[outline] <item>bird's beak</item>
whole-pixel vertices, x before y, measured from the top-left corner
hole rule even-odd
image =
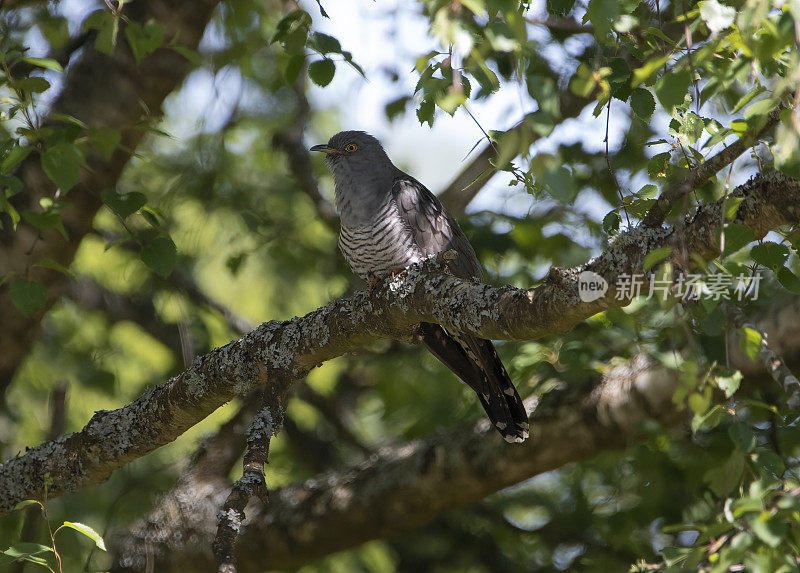
[[[310,151],[314,151],[323,152],[327,154],[338,154],[342,153],[337,149],[333,148],[326,144],[319,144],[321,145],[316,145],[310,148]]]

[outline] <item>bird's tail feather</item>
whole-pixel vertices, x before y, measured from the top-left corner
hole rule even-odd
[[[422,323],[418,332],[422,343],[430,352],[475,391],[491,422],[507,442],[522,442],[529,436],[529,426],[524,405],[504,367],[491,341],[464,334],[450,335],[439,325],[428,323]]]

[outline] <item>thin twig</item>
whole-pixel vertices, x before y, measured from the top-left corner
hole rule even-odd
[[[269,496],[266,484],[264,466],[268,462],[269,446],[272,436],[276,434],[283,422],[283,407],[285,396],[276,398],[265,392],[261,410],[254,416],[247,433],[246,447],[243,458],[243,476],[235,482],[218,516],[218,528],[212,546],[217,563],[217,573],[236,573],[235,546],[241,528],[246,516],[244,510],[252,497],[256,496],[265,504],[269,502]]]
[[[697,114],[699,115],[700,103],[700,94],[698,81],[695,77],[695,70],[692,55],[692,45],[693,45],[691,33],[688,22],[689,22],[687,17],[684,21],[684,32],[686,43],[687,57],[692,78],[693,86],[695,90],[695,105]],[[682,4],[684,15],[686,14],[685,2],[682,2]]]

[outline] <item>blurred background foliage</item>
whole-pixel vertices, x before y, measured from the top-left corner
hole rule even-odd
[[[492,138],[493,158],[478,180],[485,188],[460,219],[494,283],[528,286],[544,279],[550,266],[571,267],[599,254],[621,229],[641,218],[663,188],[743,134],[756,132],[781,105],[777,129],[677,208],[679,212],[715,200],[756,172],[774,168],[799,177],[798,114],[790,109],[797,88],[800,5],[796,0],[550,1],[482,0],[356,3],[232,0],[219,4],[198,51],[181,50],[195,68],[158,115],[143,109],[149,132],[115,188],[103,191],[104,206],[68,270],[68,293],[44,316],[42,332],[2,401],[0,444],[4,459],[49,437],[80,429],[96,410],[117,408],[182,370],[194,357],[227,342],[262,321],[301,315],[361,287],[337,253],[331,179],[321,163],[301,151],[343,128],[366,129],[380,135],[399,164],[439,192]],[[622,571],[627,569],[794,571],[800,551],[797,461],[800,433],[784,392],[751,364],[742,377],[735,368],[757,359],[761,334],[734,324],[718,300],[689,303],[641,298],[628,307],[601,313],[565,334],[531,342],[497,344],[522,395],[583,391],[610,367],[643,352],[673,370],[683,383],[674,400],[686,411],[686,423],[672,429],[644,423],[640,440],[624,450],[542,475],[440,518],[418,531],[365,545],[303,567],[301,571]],[[33,225],[42,233],[59,233],[59,212],[89,149],[108,155],[119,145],[119,132],[90,129],[67,116],[48,117],[48,109],[71,66],[53,57],[78,36],[86,40],[80,49],[112,52],[125,42],[139,61],[158,49],[173,49],[157,21],[127,22],[118,4],[72,0],[59,3],[0,4],[0,221],[4,226]],[[377,448],[453,428],[483,416],[473,394],[421,349],[385,340],[315,370],[291,398],[285,429],[274,442],[266,478],[271,489],[356,462]],[[232,402],[173,443],[115,472],[108,482],[48,503],[49,519],[85,522],[103,534],[139,519],[175,481],[189,455],[240,406]],[[796,229],[780,229],[757,246],[745,230],[729,224],[728,249],[704,270],[732,275],[763,273],[758,300],[740,304],[747,316],[772,316],[799,292]],[[62,190],[34,211],[17,213],[9,200],[22,189],[13,169],[31,153],[39,154],[47,176]],[[22,540],[48,544],[45,525],[27,509],[0,520],[0,547]],[[108,558],[65,532],[58,543],[66,571],[102,569]],[[20,313],[35,314],[44,303],[38,285],[21,276],[2,276]],[[449,188],[446,199],[472,191]]]

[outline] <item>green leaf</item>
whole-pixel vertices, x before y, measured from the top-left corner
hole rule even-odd
[[[649,120],[651,117],[655,109],[655,100],[652,94],[649,90],[642,88],[636,88],[631,92],[630,103],[631,107],[636,115],[645,120]]]
[[[742,379],[742,375],[740,371],[737,371],[730,376],[718,376],[715,380],[716,384],[725,394],[726,398],[730,398],[738,389]]]
[[[12,223],[13,228],[16,229],[17,225],[20,220],[20,216],[16,209],[9,203],[6,197],[4,192],[0,189],[0,212],[6,212],[10,216]]]
[[[42,77],[30,77],[19,80],[15,80],[12,85],[15,88],[21,91],[31,93],[42,93],[50,88],[50,83]]]
[[[748,125],[746,121],[742,120],[733,120],[730,125],[732,131],[736,134],[740,136],[745,134],[748,129]]]
[[[94,46],[97,50],[108,55],[113,55],[117,40],[119,28],[119,19],[109,10],[103,8],[92,13],[84,20],[83,26],[84,32],[93,29],[98,31]]]
[[[772,515],[770,511],[762,511],[759,515],[750,520],[750,525],[754,533],[765,543],[771,547],[776,547],[782,543],[786,534],[786,524],[779,515]]]
[[[417,118],[421,125],[427,122],[431,128],[435,118],[435,105],[432,101],[428,100],[423,100],[420,104],[416,112]]]
[[[303,10],[299,9],[293,11],[288,14],[278,23],[276,31],[270,42],[280,41],[287,53],[299,55],[303,53],[308,37],[308,32],[312,21],[310,15]]]
[[[781,285],[789,291],[795,294],[800,294],[800,278],[792,271],[788,268],[784,266],[777,270],[777,278]]]
[[[664,260],[671,254],[673,248],[666,246],[655,249],[646,255],[644,260],[643,265],[645,271],[649,270],[650,268]]]
[[[125,194],[119,194],[111,188],[106,188],[101,193],[101,197],[104,203],[116,214],[121,218],[124,219],[137,211],[147,203],[147,199],[145,195],[139,192],[132,192]]]
[[[777,103],[771,98],[767,98],[758,101],[749,106],[745,111],[744,116],[746,121],[748,121],[755,117],[766,115],[777,107]]]
[[[497,141],[498,145],[497,157],[490,160],[490,163],[499,169],[505,168],[511,160],[520,153],[519,145],[520,141],[519,134],[516,130],[510,130],[505,132],[497,132],[493,134],[493,138]],[[560,175],[556,175],[550,179],[554,186],[558,184],[557,180]],[[552,190],[552,194],[560,195],[558,188]]]
[[[647,169],[648,175],[652,178],[666,177],[669,173],[669,163],[671,155],[669,152],[664,152],[655,155],[648,160]]]
[[[45,232],[53,228],[59,227],[61,224],[61,218],[59,213],[53,210],[40,213],[30,210],[24,210],[21,215],[24,220],[42,232]]]
[[[670,54],[665,56],[655,57],[647,61],[644,65],[637,69],[633,70],[633,75],[632,86],[635,87],[647,81],[670,60]],[[647,85],[651,85],[648,82]]]
[[[362,67],[353,60],[351,53],[347,51],[343,51],[342,55],[347,63],[349,65],[355,70],[357,71],[359,75],[366,79],[365,73]]]
[[[44,58],[29,57],[25,57],[21,60],[30,64],[41,68],[53,70],[59,72],[63,72],[63,67],[56,60]]]
[[[682,70],[678,71],[670,70],[657,81],[655,89],[656,95],[664,108],[668,113],[672,113],[673,109],[677,106],[683,104],[685,99],[689,93],[689,86],[691,82],[691,77],[688,70]]]
[[[642,199],[637,197],[626,205],[626,209],[629,214],[639,218],[643,218],[655,202],[653,199]]]
[[[755,98],[766,90],[765,86],[759,85],[752,89],[739,100],[731,111],[731,114],[736,114]]]
[[[554,169],[549,170],[545,173],[542,181],[551,197],[564,204],[571,204],[577,194],[578,190],[575,184],[574,179],[570,171],[565,166],[559,166]]]
[[[198,51],[184,46],[176,45],[172,45],[168,47],[185,58],[191,63],[196,66],[200,66],[203,60],[201,55]]]
[[[7,197],[11,197],[20,192],[23,186],[21,180],[14,176],[0,174],[0,198],[5,195]]]
[[[103,126],[101,127],[90,127],[88,136],[90,144],[97,150],[106,161],[110,160],[113,153],[120,143],[121,138],[121,134],[119,130],[109,127]]]
[[[685,547],[664,547],[660,551],[664,558],[665,564],[668,567],[673,567],[678,565],[687,559],[692,550],[691,548]]]
[[[728,197],[725,204],[725,219],[729,221],[735,219],[737,213],[740,205],[744,199],[744,197]]]
[[[739,339],[739,346],[741,351],[753,361],[756,360],[761,350],[762,344],[762,335],[756,330],[746,326],[738,329]]]
[[[737,251],[754,240],[754,233],[750,228],[734,223],[728,223],[725,227],[724,233],[725,241],[725,250],[724,255],[727,256]]]
[[[644,199],[655,199],[658,194],[658,189],[655,185],[651,184],[645,184],[637,191],[635,195],[639,198]]]
[[[621,221],[621,217],[617,211],[610,211],[604,218],[602,222],[603,230],[608,234],[614,233],[618,231]]]
[[[34,148],[30,146],[15,145],[6,156],[0,165],[0,173],[4,174],[8,173],[28,156],[28,155]]]
[[[24,542],[20,542],[0,552],[3,555],[0,558],[0,566],[9,564],[20,561],[24,561],[44,567],[51,571],[47,560],[38,556],[53,552],[53,548],[35,543]]]
[[[28,499],[18,502],[14,507],[13,511],[17,511],[23,509],[32,505],[37,505],[41,507],[43,505],[37,500]]]
[[[341,53],[342,49],[341,45],[338,39],[332,36],[323,33],[315,32],[309,36],[309,45],[322,54],[333,53]]]
[[[291,85],[297,80],[302,70],[306,60],[305,55],[299,54],[301,55],[293,55],[284,61],[282,69],[283,76],[287,84]]]
[[[765,475],[769,478],[779,477],[783,475],[786,469],[786,466],[781,456],[770,450],[766,449],[762,449],[756,453],[751,455],[751,459],[754,465],[761,471],[762,475]]]
[[[788,258],[790,253],[788,247],[785,245],[772,242],[764,242],[753,246],[750,252],[751,258],[756,262],[765,267],[773,269],[783,266],[785,262]]]
[[[143,26],[135,21],[128,22],[125,28],[125,35],[133,53],[137,64],[145,57],[153,52],[163,44],[163,29],[155,20],[151,19]]]
[[[705,472],[703,476],[703,480],[718,497],[724,497],[729,493],[738,485],[745,467],[745,457],[741,451],[734,450],[728,460],[722,465],[711,469]]]
[[[61,526],[71,528],[79,532],[93,540],[98,548],[106,552],[106,547],[102,536],[89,526],[81,523],[65,521]]]
[[[747,424],[740,422],[734,422],[728,429],[729,436],[737,449],[747,454],[755,448],[757,441],[756,436],[752,428]],[[739,379],[741,379],[741,375],[739,372]]]
[[[402,115],[405,111],[407,104],[411,99],[409,96],[404,96],[399,98],[392,101],[385,106],[385,113],[387,117],[390,121],[397,117],[397,116]]]
[[[467,96],[463,93],[455,92],[451,92],[436,98],[436,104],[445,112],[452,116],[459,107],[467,101]]]
[[[81,130],[88,129],[88,127],[86,123],[71,115],[55,112],[50,114],[48,119],[52,120],[56,120],[62,122],[79,127]]]
[[[486,11],[486,7],[483,0],[461,0],[460,3],[466,7],[476,15],[483,15]]]
[[[583,18],[583,22],[591,22],[594,27],[594,35],[601,43],[606,41],[610,35],[612,25],[620,13],[621,5],[617,0],[590,0],[585,14]]]
[[[680,125],[678,133],[684,143],[693,144],[701,137],[704,129],[704,123],[702,118],[693,112],[687,112],[680,115],[679,123]]]
[[[173,270],[177,263],[177,250],[175,245],[171,239],[162,237],[158,237],[145,246],[140,253],[141,260],[151,269],[162,277],[167,277]]]
[[[26,542],[21,542],[15,544],[2,552],[7,555],[34,555],[53,552],[51,547],[36,543]]]
[[[335,66],[334,62],[328,59],[323,59],[311,63],[308,70],[309,76],[314,83],[321,87],[327,86],[332,80],[335,74]]]
[[[19,278],[11,282],[9,289],[10,298],[15,307],[25,316],[31,317],[44,309],[47,299],[47,292],[44,286],[37,282]]]
[[[77,279],[76,275],[66,267],[50,258],[45,257],[45,258],[40,259],[32,266],[36,266],[50,269],[61,273],[69,277],[74,280],[78,280]]]
[[[83,162],[83,158],[80,152],[73,143],[62,142],[46,149],[42,154],[41,160],[42,168],[50,179],[64,192],[68,191],[77,184],[80,178],[80,168]]]
[[[696,433],[701,430],[707,430],[712,429],[717,426],[727,413],[724,407],[720,405],[716,405],[704,414],[700,415],[695,415],[692,420],[691,425],[692,432]]]

